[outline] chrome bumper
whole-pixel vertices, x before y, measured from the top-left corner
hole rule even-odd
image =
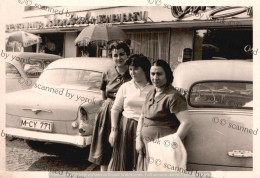
[[[50,142],[66,144],[74,145],[82,148],[87,146],[91,144],[92,136],[82,136],[78,135],[74,136],[61,134],[48,133],[44,132],[38,132],[27,130],[16,128],[7,128],[9,127],[5,128],[5,133],[6,133],[15,137],[31,140],[39,141]]]

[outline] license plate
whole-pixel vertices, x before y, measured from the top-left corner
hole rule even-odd
[[[38,120],[23,118],[21,120],[21,127],[26,129],[37,130],[49,132],[52,132],[53,128],[53,122]]]

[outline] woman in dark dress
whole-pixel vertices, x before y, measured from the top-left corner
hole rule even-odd
[[[173,80],[173,74],[170,67],[166,61],[162,60],[156,60],[152,65],[150,72],[150,76],[152,83],[155,88],[147,94],[145,102],[142,109],[142,114],[139,120],[136,135],[137,135],[136,142],[136,150],[141,153],[143,146],[145,151],[146,165],[148,165],[149,149],[153,149],[148,147],[148,143],[152,141],[157,140],[162,137],[175,133],[182,139],[186,136],[191,126],[191,122],[188,115],[186,100],[176,89],[171,85]],[[162,152],[165,150],[161,150]]]
[[[89,156],[89,161],[101,166],[101,171],[107,171],[107,166],[110,160],[112,152],[112,148],[109,143],[108,139],[111,129],[111,109],[118,90],[121,85],[125,82],[130,81],[131,77],[128,70],[128,66],[125,64],[127,60],[130,53],[129,46],[125,43],[116,43],[111,46],[112,58],[115,64],[115,67],[108,69],[104,74],[103,72],[101,89],[102,91],[102,96],[105,101],[102,106],[97,116],[96,121],[94,128]]]

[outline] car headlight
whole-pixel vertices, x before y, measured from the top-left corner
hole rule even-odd
[[[78,126],[78,122],[74,121],[73,123],[72,121],[72,126],[73,128],[77,128]]]
[[[80,110],[79,125],[79,132],[80,134],[85,136],[90,135],[92,134],[94,125],[95,123],[95,119],[89,119],[88,114],[82,107]]]
[[[78,115],[79,119],[80,120],[72,122],[72,127],[74,128],[78,128],[79,126],[79,124],[80,126],[82,122],[87,122],[87,112],[82,108],[80,108],[80,111]]]
[[[82,121],[87,123],[88,116],[86,111],[82,108],[80,108],[80,120],[82,120]]]

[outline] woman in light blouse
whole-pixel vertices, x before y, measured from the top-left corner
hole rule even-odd
[[[137,153],[135,148],[135,144],[136,130],[141,111],[142,106],[145,100],[145,97],[147,94],[153,87],[150,82],[150,67],[151,65],[149,61],[146,56],[140,55],[132,55],[126,63],[129,67],[129,72],[132,78],[132,80],[123,84],[118,91],[114,104],[111,111],[111,125],[112,127],[109,139],[110,144],[113,146],[113,150],[112,157],[109,164],[108,170],[113,171],[130,171],[135,170],[136,166],[137,158]]]

